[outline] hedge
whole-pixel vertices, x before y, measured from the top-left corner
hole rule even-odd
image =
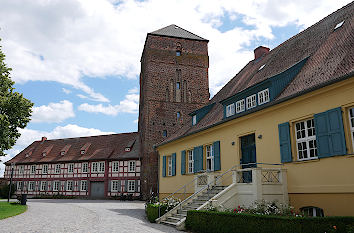
[[[152,223],[154,223],[159,216],[159,209],[158,205],[152,204],[147,204],[145,209],[148,220]],[[161,206],[160,209],[160,216],[161,216],[166,213],[167,206]]]
[[[194,232],[213,233],[226,233],[230,232],[239,233],[315,233],[333,232],[340,233],[354,233],[354,217],[295,217],[273,216],[261,215],[239,214],[229,212],[201,211],[192,210],[187,212],[186,229]]]

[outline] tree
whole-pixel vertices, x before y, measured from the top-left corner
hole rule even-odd
[[[4,151],[12,148],[16,141],[20,136],[19,129],[25,128],[27,124],[30,120],[32,109],[33,103],[29,100],[23,97],[23,95],[17,92],[15,92],[13,87],[14,83],[11,79],[10,72],[12,69],[7,67],[5,63],[5,56],[2,51],[0,45],[0,157],[5,155]]]

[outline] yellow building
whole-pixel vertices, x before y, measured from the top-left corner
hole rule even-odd
[[[193,206],[198,195],[200,200],[208,193],[206,200],[217,205],[223,202],[225,207],[249,204],[250,200],[266,199],[289,203],[297,209],[315,216],[354,215],[354,47],[354,3],[350,4],[333,13],[270,51],[264,47],[258,47],[255,51],[255,59],[251,61],[212,98],[208,105],[191,113],[192,121],[157,146],[159,154],[159,196],[163,198],[171,195],[175,197],[186,199],[185,204]],[[242,195],[254,195],[251,199],[243,198]],[[215,186],[220,186],[220,190],[215,190]]]

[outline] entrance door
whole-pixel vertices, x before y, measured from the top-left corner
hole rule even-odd
[[[257,167],[256,160],[256,151],[255,138],[255,134],[249,134],[251,135],[244,136],[240,138],[241,142],[241,159],[240,163],[242,169],[248,168]],[[243,182],[248,183],[252,182],[252,171],[246,171],[244,172],[243,173]]]
[[[104,182],[90,182],[91,185],[90,190],[90,194],[91,198],[103,198],[105,197],[104,188]]]

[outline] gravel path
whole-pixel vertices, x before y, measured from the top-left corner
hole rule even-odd
[[[28,210],[24,213],[20,215],[2,220],[0,220],[0,232],[61,232],[117,232],[121,233],[130,232],[159,233],[164,232],[175,233],[179,232],[175,228],[158,224],[151,224],[145,219],[144,206],[144,202],[130,202],[103,200],[28,200]]]

